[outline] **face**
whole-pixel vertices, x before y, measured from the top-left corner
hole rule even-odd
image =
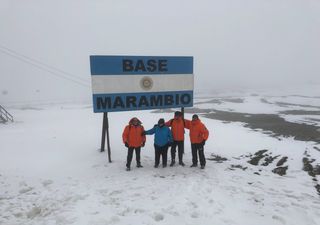
[[[138,125],[138,120],[137,119],[133,119],[132,122],[133,125]]]
[[[164,123],[162,122],[159,123],[158,121],[158,126],[161,127],[165,126],[164,125]]]

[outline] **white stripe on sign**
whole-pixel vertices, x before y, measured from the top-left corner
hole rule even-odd
[[[130,93],[153,92],[179,91],[194,90],[193,86],[194,74],[188,74],[162,75],[156,75],[146,74],[144,75],[108,75],[104,76],[102,75],[92,75],[92,86],[93,94],[123,93]]]

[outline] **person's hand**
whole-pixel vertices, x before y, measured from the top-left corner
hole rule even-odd
[[[204,146],[206,142],[204,139],[201,143],[202,145],[203,146]]]
[[[129,148],[129,145],[126,141],[125,143],[125,147]]]
[[[146,135],[146,131],[143,131],[141,134],[141,136],[145,136]]]
[[[145,142],[142,142],[141,147],[144,147],[145,146]]]

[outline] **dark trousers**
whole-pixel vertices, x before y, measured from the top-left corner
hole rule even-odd
[[[163,166],[167,166],[167,159],[168,145],[162,146],[160,146],[154,145],[155,151],[155,166],[158,166],[160,162],[160,156],[162,156],[162,164]]]
[[[175,161],[176,149],[178,146],[178,153],[179,163],[183,162],[184,145],[184,141],[175,141],[172,143],[171,150],[171,161]]]
[[[131,163],[133,156],[133,152],[135,149],[136,157],[137,165],[141,165],[140,158],[141,147],[128,147],[127,162],[126,167],[129,168],[130,168]]]
[[[202,144],[198,143],[196,144],[191,144],[192,154],[192,161],[193,165],[197,165],[198,163],[198,157],[197,157],[199,154],[199,158],[200,164],[201,166],[205,166],[206,162],[205,156],[204,153],[204,148]]]

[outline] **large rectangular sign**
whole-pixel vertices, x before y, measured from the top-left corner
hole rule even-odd
[[[90,56],[90,60],[92,84],[94,112],[106,112],[119,111],[142,110],[168,108],[185,107],[189,107],[193,106],[193,88],[194,84],[193,67],[193,57],[157,56]]]

